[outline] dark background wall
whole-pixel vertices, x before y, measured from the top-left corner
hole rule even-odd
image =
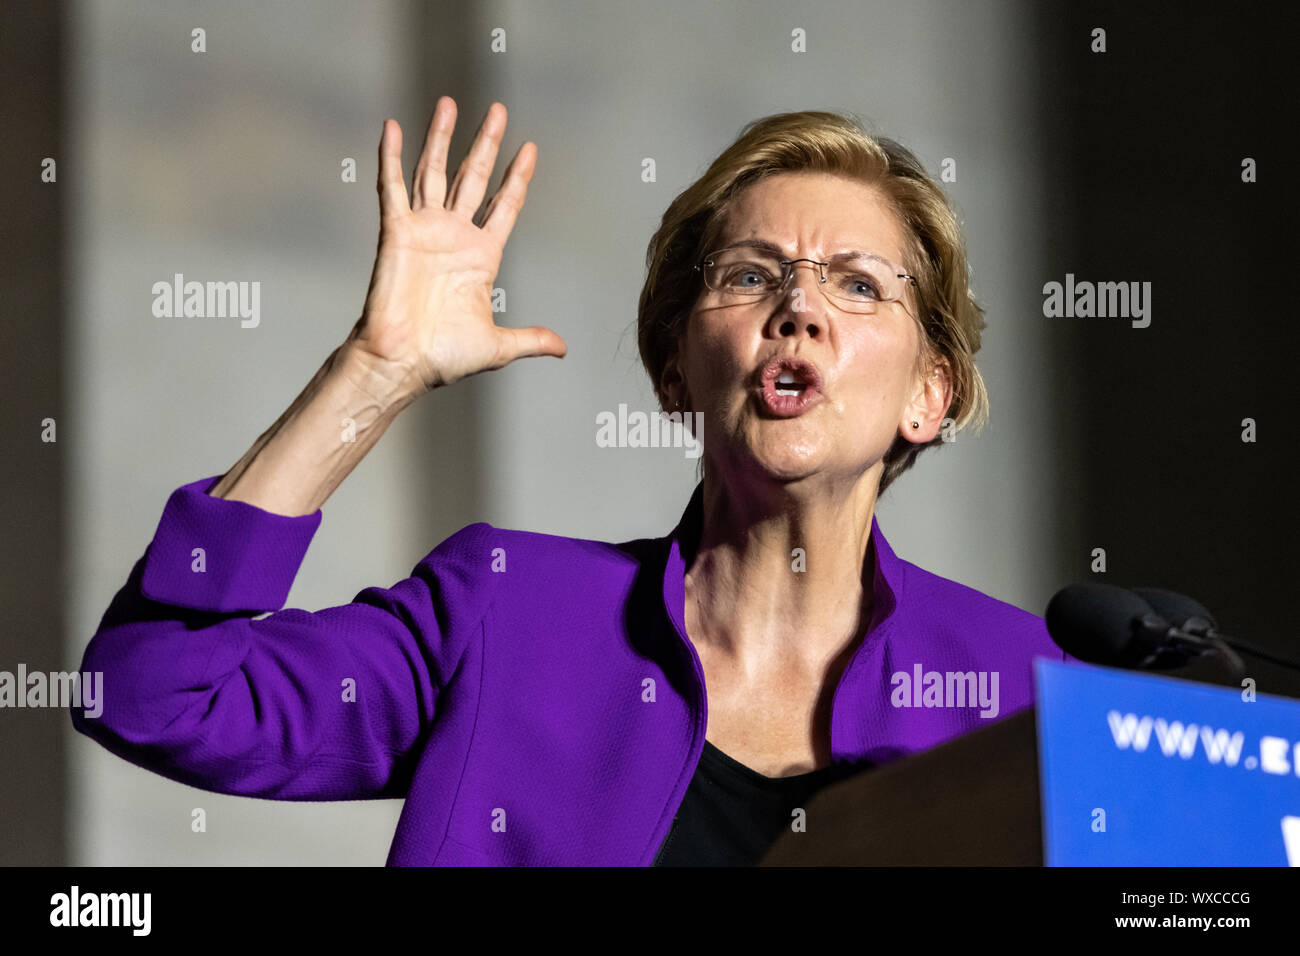
[[[1069,379],[1069,411],[1058,424],[1076,447],[1081,471],[1072,482],[1081,532],[1065,544],[1077,578],[1092,579],[1090,550],[1106,548],[1109,582],[1131,586],[1160,586],[1194,595],[1216,615],[1223,630],[1277,652],[1300,657],[1300,636],[1294,622],[1300,515],[1295,496],[1297,453],[1292,429],[1297,331],[1296,65],[1294,20],[1284,7],[1263,5],[1091,3],[1037,6],[1045,54],[1040,75],[1025,78],[1042,89],[1043,120],[1055,149],[1050,279],[1143,280],[1152,282],[1152,325],[1140,330],[1117,318],[1043,318],[1062,329],[1055,360]],[[1295,676],[1261,661],[1250,670],[1262,692],[1300,694]],[[1107,53],[1090,52],[1090,32],[1106,28]],[[1242,160],[1257,162],[1257,182],[1242,182]],[[1255,443],[1241,441],[1246,417],[1258,423]]]
[[[0,377],[0,427],[4,442],[0,457],[0,583],[0,669],[14,673],[19,662],[61,669],[65,603],[64,540],[66,501],[63,446],[41,441],[41,420],[55,418],[60,439],[66,434],[63,355],[65,322],[64,189],[40,180],[40,161],[45,157],[61,159],[63,140],[64,55],[60,5],[28,4],[17,18],[6,8],[4,29],[0,29],[0,112],[4,119],[4,145],[0,149],[0,182],[4,197],[0,226],[0,349],[5,368]],[[0,866],[61,862],[65,852],[65,727],[46,710],[3,710],[0,718]]]

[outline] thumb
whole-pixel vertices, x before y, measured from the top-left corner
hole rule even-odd
[[[498,354],[501,358],[501,367],[520,358],[546,356],[564,358],[567,353],[567,344],[556,332],[544,327],[534,326],[521,329],[497,327],[498,343]]]

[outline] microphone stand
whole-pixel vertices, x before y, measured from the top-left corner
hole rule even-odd
[[[1138,664],[1139,669],[1167,669],[1179,667],[1190,659],[1215,656],[1227,665],[1233,685],[1239,685],[1246,672],[1245,664],[1230,644],[1241,644],[1219,634],[1208,620],[1196,617],[1189,618],[1178,628],[1157,614],[1148,613],[1135,620],[1135,624],[1145,637],[1156,642],[1154,647]],[[1250,653],[1257,653],[1248,647],[1242,647]]]

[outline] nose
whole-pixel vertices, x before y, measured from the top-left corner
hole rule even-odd
[[[817,338],[825,327],[824,317],[826,302],[821,290],[821,267],[819,263],[805,259],[795,261],[792,265],[788,280],[781,292],[779,305],[774,311],[770,319],[769,331],[775,337],[786,337],[805,333],[812,338]]]

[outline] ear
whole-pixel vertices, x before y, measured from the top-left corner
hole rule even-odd
[[[952,382],[951,367],[946,359],[940,358],[926,371],[919,375],[912,399],[905,408],[899,424],[899,432],[906,440],[919,444],[926,444],[937,436],[952,400]],[[916,422],[918,427],[912,428],[912,422]]]
[[[681,375],[678,355],[675,355],[667,361],[660,376],[659,387],[660,394],[667,411],[671,412],[674,401],[681,401],[683,408],[678,410],[685,410],[687,399],[684,377]]]

